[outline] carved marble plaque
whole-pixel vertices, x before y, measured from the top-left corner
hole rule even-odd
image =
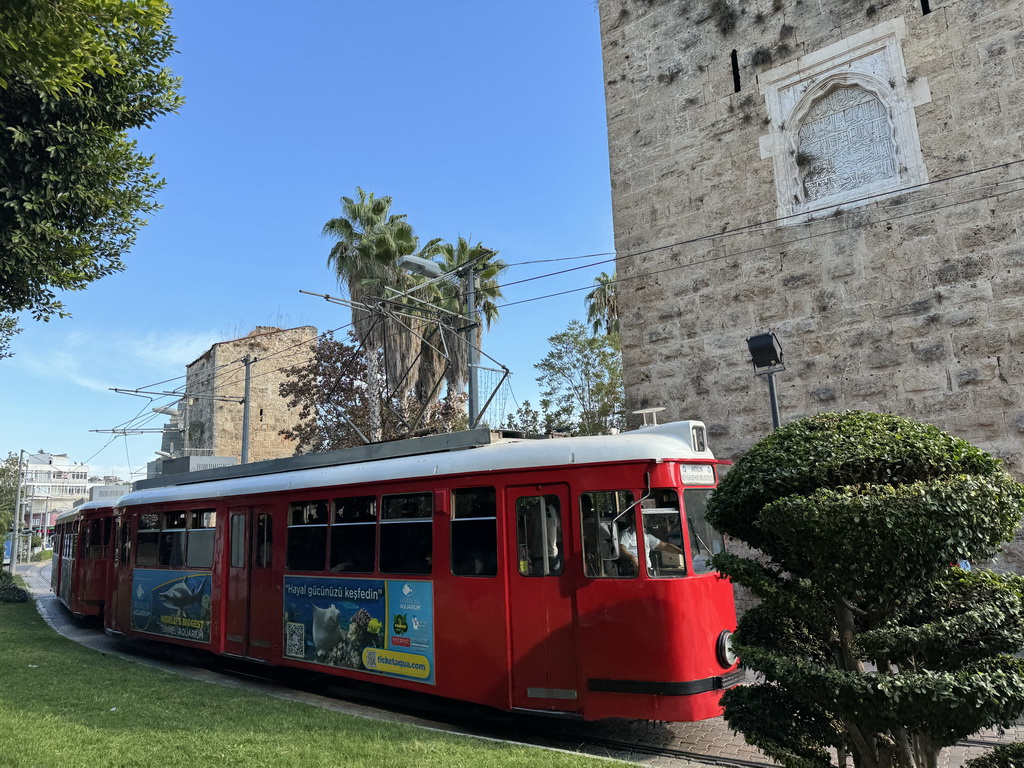
[[[798,131],[798,162],[806,200],[811,201],[827,197],[840,192],[852,192],[873,183],[898,178],[895,147],[885,107],[878,98],[863,88],[841,87],[831,91],[813,105]]]
[[[932,100],[926,77],[908,78],[901,43],[908,37],[904,18],[897,17],[762,72],[758,77],[769,118],[769,132],[760,138],[761,157],[773,160],[779,225],[792,225],[899,194],[901,190],[926,182],[928,177],[918,135],[915,108]]]

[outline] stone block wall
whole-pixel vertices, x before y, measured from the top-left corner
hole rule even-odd
[[[247,354],[256,360],[251,369],[249,456],[251,462],[292,456],[296,445],[279,434],[282,429],[293,427],[298,419],[278,393],[285,369],[308,362],[313,353],[317,332],[311,325],[287,330],[260,326],[243,338],[216,344],[200,357],[187,366],[187,392],[231,398],[231,403],[199,396],[186,400],[185,430],[187,448],[208,451],[217,456],[241,456],[243,408],[240,402],[244,396],[245,367],[241,360]]]
[[[706,420],[715,454],[734,459],[771,429],[766,381],[754,376],[745,338],[771,330],[780,338],[788,369],[776,377],[783,422],[823,410],[860,409],[895,413],[937,425],[1003,458],[1009,470],[1024,478],[1024,146],[1024,0],[600,0],[627,409],[665,406],[661,419]],[[852,128],[810,125],[807,112],[817,88],[821,95],[839,87],[858,89],[879,113],[868,154],[888,162],[882,172],[867,168]],[[804,153],[808,133],[823,132],[837,154],[827,161]],[[812,177],[823,172],[831,185],[819,198],[812,194]],[[1019,543],[1005,557],[1018,560]]]

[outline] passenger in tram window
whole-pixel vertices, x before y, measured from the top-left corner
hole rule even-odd
[[[638,542],[635,524],[632,514],[628,514],[620,518],[619,543],[621,555],[635,572],[639,570],[638,553]],[[655,552],[667,552],[683,556],[683,550],[676,545],[660,539],[656,536],[645,531],[643,535],[647,551],[647,562],[650,575],[658,575]]]

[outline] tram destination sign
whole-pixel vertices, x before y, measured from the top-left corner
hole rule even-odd
[[[683,464],[681,467],[681,480],[683,485],[707,485],[711,486],[715,485],[715,473],[713,465],[709,464]]]

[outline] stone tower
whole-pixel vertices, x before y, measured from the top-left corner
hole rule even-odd
[[[783,422],[821,410],[861,409],[895,413],[934,424],[991,451],[1021,476],[1024,427],[1024,162],[1021,137],[1024,114],[1024,0],[600,0],[626,394],[630,409],[666,405],[665,417],[705,419],[717,454],[734,458],[771,429],[765,381],[754,378],[745,338],[771,330],[779,336],[788,368],[777,377]]]
[[[297,419],[279,392],[285,369],[308,362],[312,356],[317,334],[315,327],[307,326],[287,330],[260,326],[242,338],[216,344],[187,366],[186,391],[196,397],[185,398],[184,428],[187,453],[241,457],[243,412],[240,402],[244,395],[245,365],[240,361],[247,355],[257,360],[251,370],[250,436],[249,458],[252,462],[292,456],[296,445],[279,434],[282,429],[294,427]]]

